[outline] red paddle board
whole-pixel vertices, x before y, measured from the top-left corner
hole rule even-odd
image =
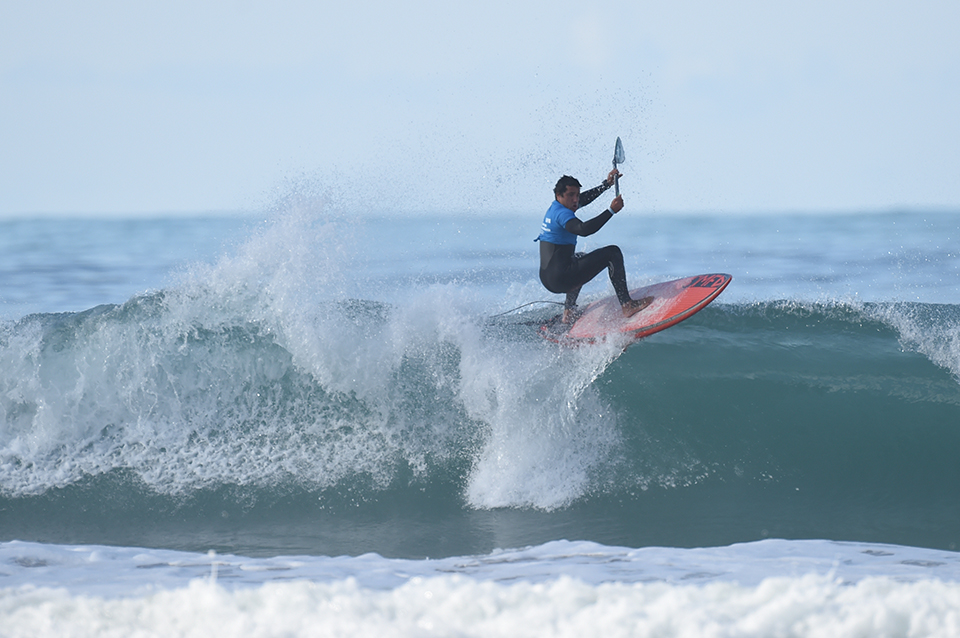
[[[733,279],[729,274],[704,274],[655,284],[629,291],[632,299],[652,298],[651,304],[631,317],[625,318],[617,298],[612,296],[588,305],[573,325],[563,324],[557,317],[541,326],[540,331],[545,338],[561,343],[573,345],[597,342],[614,335],[625,335],[632,340],[637,340],[665,329],[690,317],[713,301]]]

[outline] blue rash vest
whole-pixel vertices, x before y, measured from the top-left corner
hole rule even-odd
[[[543,241],[559,245],[576,245],[577,241],[577,236],[564,228],[570,220],[575,218],[575,213],[558,202],[560,201],[554,200],[546,212],[543,221],[541,228],[541,232],[537,239]]]

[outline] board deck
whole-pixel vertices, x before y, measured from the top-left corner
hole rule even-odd
[[[629,318],[623,317],[621,307],[615,295],[590,304],[573,324],[564,324],[556,317],[540,326],[541,335],[552,341],[573,345],[597,342],[612,336],[624,336],[632,340],[640,339],[670,327],[692,316],[715,299],[733,279],[730,274],[703,274],[655,284],[631,290],[630,295],[634,300],[649,296],[654,298],[647,307]]]

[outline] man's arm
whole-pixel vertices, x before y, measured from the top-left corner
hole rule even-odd
[[[601,194],[605,191],[610,188],[610,187],[605,180],[601,185],[583,192],[582,191],[579,197],[579,207],[582,208],[593,202]]]
[[[601,229],[612,216],[623,208],[623,198],[619,195],[612,200],[609,208],[590,220],[583,222],[575,217],[566,222],[564,227],[567,231],[579,236],[589,236]]]
[[[613,214],[609,209],[604,211],[597,216],[585,222],[575,217],[566,223],[565,228],[567,231],[579,236],[589,236],[600,230],[607,221],[612,218]]]

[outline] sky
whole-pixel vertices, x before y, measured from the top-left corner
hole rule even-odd
[[[97,213],[142,214],[256,210],[296,192],[318,193],[343,210],[468,213],[542,211],[560,174],[574,174],[588,187],[597,184],[611,167],[615,139],[621,136],[626,154],[622,186],[627,204],[651,211],[753,212],[960,208],[960,1],[806,0],[801,3],[614,0],[491,0],[469,3],[432,0],[343,2],[327,0],[79,1],[40,0],[0,4],[0,215]]]

